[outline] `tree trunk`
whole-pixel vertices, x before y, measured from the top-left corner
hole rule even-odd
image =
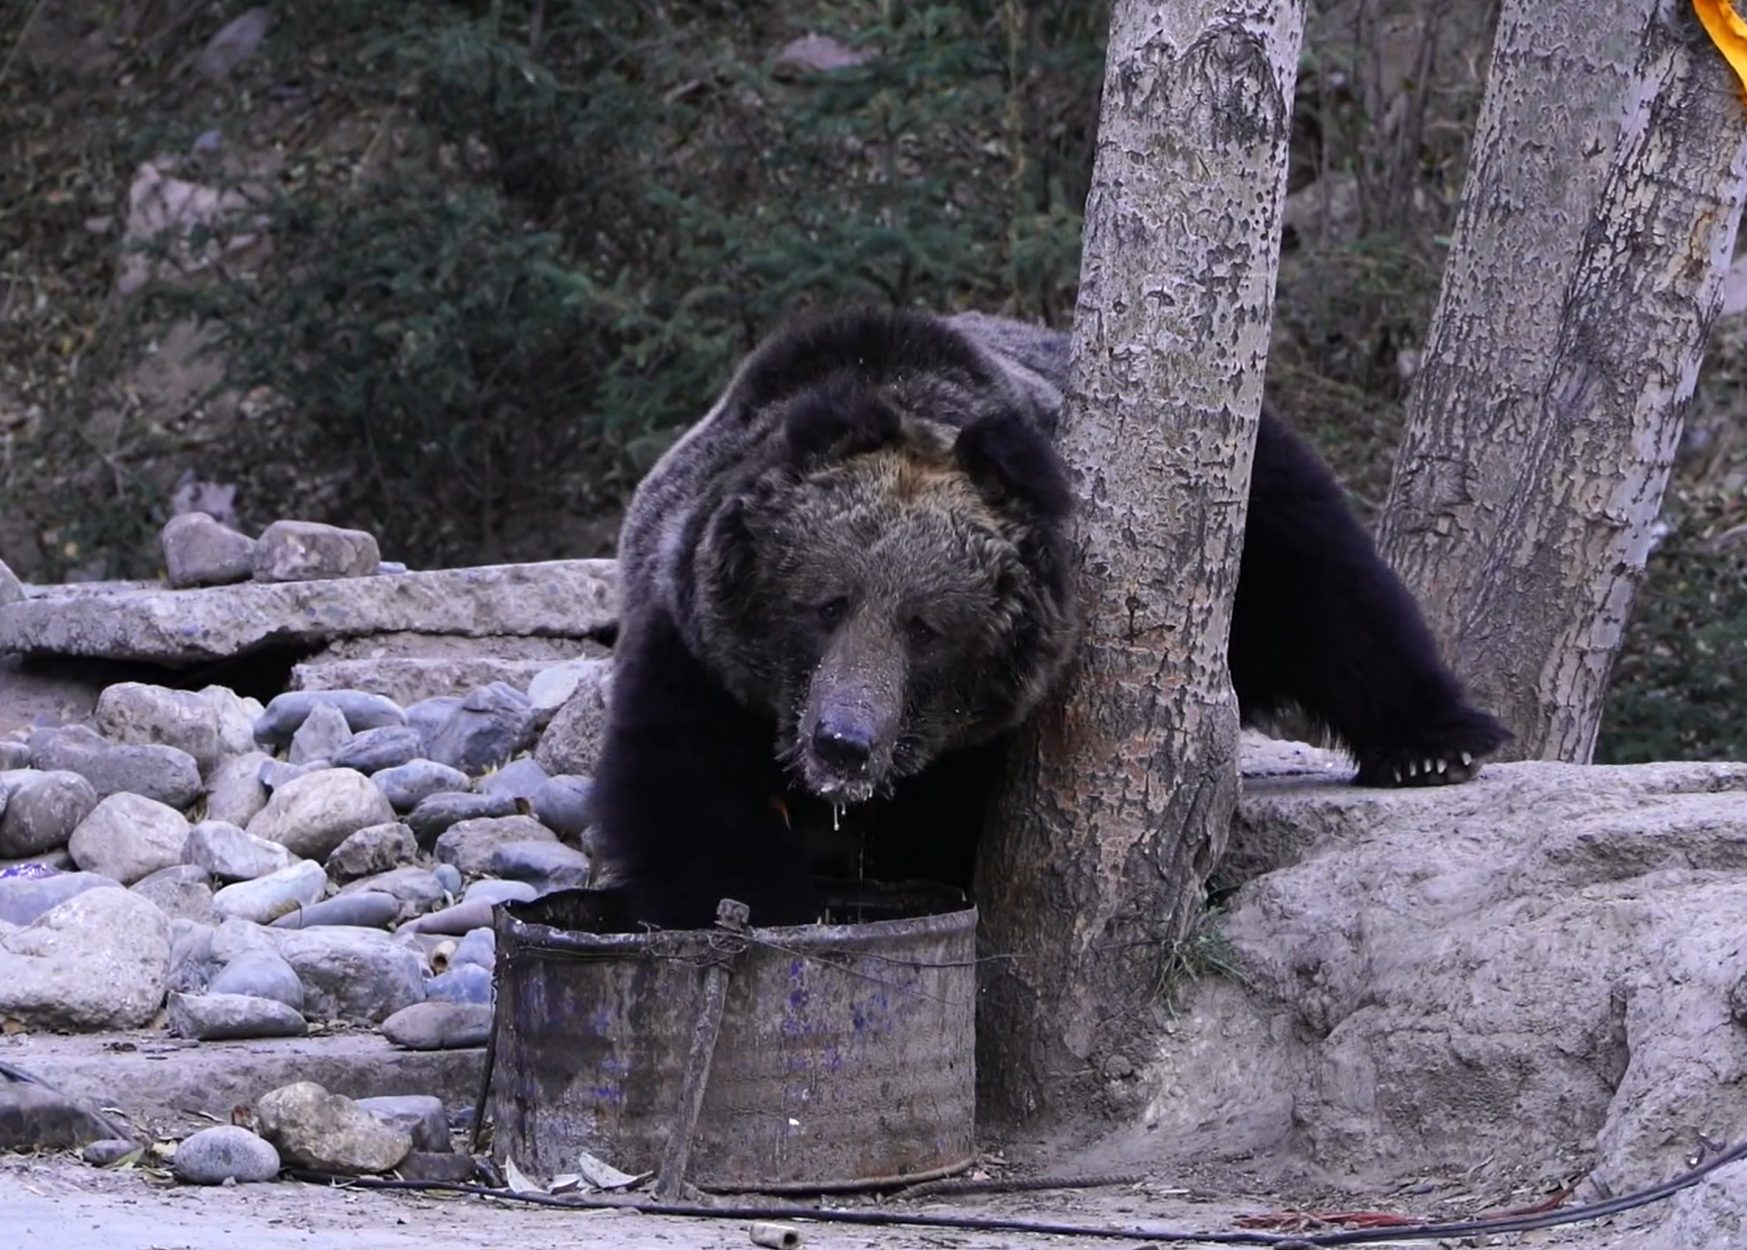
[[[1161,997],[1177,943],[1200,912],[1205,878],[1223,848],[1235,802],[1237,718],[1225,656],[1271,317],[1293,86],[1302,25],[1301,0],[1118,0],[1113,10],[1093,184],[1086,205],[1083,261],[1062,444],[1081,500],[1076,529],[1084,640],[1064,701],[1014,753],[1009,784],[983,844],[978,881],[990,967],[979,1030],[985,1108],[997,1116],[1017,1117],[1084,1106],[1087,1095],[1135,1093],[1163,1015]]]
[[[1416,592],[1476,698],[1513,728],[1517,757],[1589,762],[1611,670],[1644,562],[1732,250],[1747,183],[1747,116],[1738,82],[1683,0],[1629,0],[1615,5],[1505,0],[1452,251],[1379,533],[1380,549]]]

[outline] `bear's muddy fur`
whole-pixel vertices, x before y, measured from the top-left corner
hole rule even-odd
[[[609,721],[592,799],[605,878],[626,895],[633,919],[670,928],[707,925],[723,896],[748,903],[755,924],[805,923],[818,918],[814,876],[822,870],[886,881],[923,878],[968,887],[984,808],[1005,739],[1054,689],[1077,637],[1066,527],[1072,503],[1068,474],[1053,446],[1069,354],[1066,335],[992,317],[856,309],[775,333],[744,362],[710,412],[667,452],[636,490],[619,539],[621,614]],[[1380,559],[1325,466],[1266,410],[1260,422],[1230,647],[1232,680],[1246,720],[1296,705],[1331,732],[1357,761],[1359,784],[1400,785],[1465,780],[1508,735],[1494,718],[1468,704],[1405,588]]]

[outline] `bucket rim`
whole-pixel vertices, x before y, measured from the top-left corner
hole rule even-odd
[[[641,932],[594,933],[517,916],[516,909],[535,907],[559,894],[588,894],[586,887],[541,896],[532,900],[508,901],[495,905],[493,928],[500,938],[509,938],[521,946],[579,952],[637,954],[657,948],[702,951],[720,939],[723,931],[714,927],[685,929],[654,929]],[[807,924],[776,926],[749,926],[746,936],[755,944],[779,947],[801,953],[853,949],[862,945],[896,937],[917,938],[953,937],[968,930],[974,934],[979,920],[976,904],[967,899],[963,906],[914,916],[902,916],[840,924]]]

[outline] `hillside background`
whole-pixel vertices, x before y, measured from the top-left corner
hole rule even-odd
[[[691,0],[378,4],[357,0],[262,6],[167,0],[0,0],[0,560],[34,582],[157,576],[157,530],[173,511],[199,506],[252,531],[285,515],[368,528],[412,566],[611,554],[618,511],[640,472],[708,403],[740,354],[787,314],[852,299],[998,311],[1066,326],[1072,312],[1108,8],[1087,0],[954,3]],[[1312,0],[1296,103],[1292,172],[1269,377],[1273,403],[1322,447],[1367,518],[1382,500],[1461,188],[1497,7],[1430,0]],[[1747,672],[1747,444],[1742,437],[1747,331],[1732,315],[1719,322],[1602,732],[1597,760],[1747,758],[1740,675]]]

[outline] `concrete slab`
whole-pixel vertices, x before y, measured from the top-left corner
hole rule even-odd
[[[397,1049],[378,1034],[359,1032],[297,1038],[194,1042],[151,1031],[93,1035],[22,1034],[0,1038],[0,1060],[17,1065],[68,1095],[119,1111],[158,1134],[179,1135],[217,1121],[228,1123],[234,1106],[248,1106],[271,1089],[299,1080],[314,1080],[334,1092],[353,1098],[400,1094],[428,1094],[440,1097],[451,1113],[474,1106],[483,1074],[484,1049],[419,1052]]]
[[[556,560],[525,564],[488,566],[287,583],[253,583],[185,590],[146,586],[30,587],[25,599],[0,606],[0,652],[71,655],[185,664],[228,658],[274,643],[316,646],[335,639],[395,631],[477,637],[500,635],[583,638],[611,626],[617,607],[615,560]]]

